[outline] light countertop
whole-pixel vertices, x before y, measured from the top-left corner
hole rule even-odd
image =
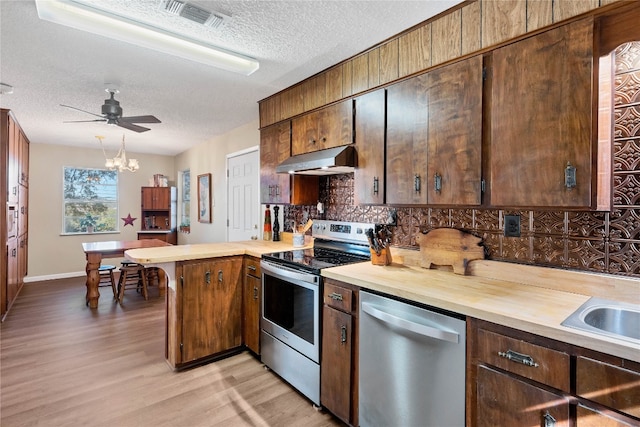
[[[432,306],[558,340],[616,356],[640,362],[640,346],[629,342],[561,326],[561,322],[576,310],[593,295],[640,304],[640,280],[635,279],[484,260],[472,261],[468,269],[469,275],[460,275],[447,271],[426,269],[413,265],[410,261],[419,251],[394,250],[394,263],[388,266],[376,266],[368,262],[323,269],[322,276]],[[265,253],[295,249],[290,241],[277,242],[257,240],[252,241],[198,244],[127,250],[125,257],[140,264],[152,264],[237,255],[247,255],[258,257]],[[313,247],[310,240],[306,247]]]

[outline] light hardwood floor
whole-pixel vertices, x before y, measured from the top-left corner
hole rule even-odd
[[[93,311],[84,305],[85,293],[84,278],[26,284],[0,329],[0,423],[1,427],[30,426],[190,427],[197,426],[344,426],[328,413],[314,409],[312,404],[247,352],[203,366],[176,373],[164,361],[164,298],[159,298],[155,288],[150,289],[150,299],[146,301],[134,291],[127,291],[123,306],[113,303],[110,288],[101,288],[99,308]]]

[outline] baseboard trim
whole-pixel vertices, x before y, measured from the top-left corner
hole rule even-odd
[[[80,271],[78,272],[73,272],[53,274],[49,275],[33,276],[28,276],[24,277],[24,283],[29,283],[33,282],[46,281],[60,279],[79,277],[87,275],[85,271]]]

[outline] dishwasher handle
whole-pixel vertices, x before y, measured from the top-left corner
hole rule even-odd
[[[379,320],[399,328],[411,331],[417,334],[436,339],[455,343],[459,343],[459,334],[455,332],[445,330],[410,321],[381,310],[368,303],[362,302],[362,310],[366,313]]]

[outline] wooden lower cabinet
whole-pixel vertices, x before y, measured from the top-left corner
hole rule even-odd
[[[138,232],[137,237],[138,235],[138,240],[151,239],[155,239],[163,241],[175,245],[177,244],[177,231],[174,230],[169,232],[160,232],[156,233],[152,232]]]
[[[478,368],[477,387],[477,427],[508,426],[544,426],[548,425],[558,427],[569,426],[569,399],[561,395],[547,390],[504,373],[499,372],[481,364]]]
[[[167,314],[168,329],[167,334],[167,361],[175,368],[195,363],[200,360],[222,354],[240,347],[242,343],[241,321],[242,299],[241,273],[242,269],[242,256],[236,256],[177,262],[176,267],[176,290],[169,289],[168,295]]]
[[[260,332],[261,280],[260,259],[246,255],[244,259],[243,276],[243,312],[242,333],[244,345],[254,353],[260,355]]]
[[[568,426],[587,427],[640,426],[640,363],[616,357],[476,319],[468,319],[467,388],[467,426]]]
[[[323,296],[323,315],[321,373],[321,394],[320,398],[322,406],[346,423],[352,425],[358,425],[358,357],[357,352],[358,346],[357,329],[358,289],[350,285],[325,278]]]

